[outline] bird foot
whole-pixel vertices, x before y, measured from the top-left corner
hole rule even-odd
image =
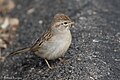
[[[6,57],[0,57],[0,61],[3,62],[4,62],[5,58]]]
[[[59,58],[60,62],[63,63],[63,64],[68,62],[70,60],[64,60],[66,59]]]

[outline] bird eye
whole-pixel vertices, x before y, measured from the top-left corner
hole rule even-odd
[[[60,24],[62,25],[67,25],[68,23],[67,22],[63,22],[63,23]]]
[[[67,23],[68,22],[64,22],[65,26]]]

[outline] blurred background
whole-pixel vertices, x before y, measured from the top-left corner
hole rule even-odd
[[[54,15],[58,13],[63,13],[67,15],[74,21],[75,21],[75,28],[71,30],[73,39],[70,47],[65,56],[65,59],[69,61],[68,62],[64,64],[60,64],[58,60],[54,61],[50,61],[50,65],[51,64],[57,67],[56,68],[52,70],[48,70],[48,68],[46,64],[42,60],[31,53],[27,54],[17,55],[11,58],[4,62],[0,62],[0,80],[4,80],[8,79],[17,80],[120,80],[120,4],[120,0],[0,0],[0,56],[5,56],[14,51],[31,45],[36,41],[49,26],[52,20]]]

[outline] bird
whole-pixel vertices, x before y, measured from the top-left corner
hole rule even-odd
[[[13,56],[20,53],[24,53],[28,51],[32,52],[39,57],[43,58],[45,61],[47,65],[51,70],[52,68],[48,62],[48,60],[54,60],[64,56],[67,50],[68,50],[72,40],[72,37],[70,29],[75,26],[73,25],[75,24],[74,21],[73,21],[66,15],[62,13],[57,13],[54,17],[49,27],[48,28],[43,34],[40,38],[38,38],[36,42],[31,46],[26,48],[20,49],[11,53],[5,57],[0,57],[0,60],[3,61],[7,58],[11,56]]]

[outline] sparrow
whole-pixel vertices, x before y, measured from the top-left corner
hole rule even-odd
[[[48,62],[47,60],[54,60],[58,58],[63,57],[68,49],[71,43],[72,38],[70,28],[74,27],[74,23],[67,15],[60,13],[59,13],[55,15],[51,24],[45,33],[39,38],[38,39],[31,47],[27,47],[27,48],[20,49],[11,53],[7,56],[6,57],[2,57],[0,58],[1,62],[3,59],[3,61],[8,57],[13,56],[17,54],[22,53],[29,51],[32,52],[39,57],[43,58],[47,64],[50,69],[52,69],[52,68]]]

